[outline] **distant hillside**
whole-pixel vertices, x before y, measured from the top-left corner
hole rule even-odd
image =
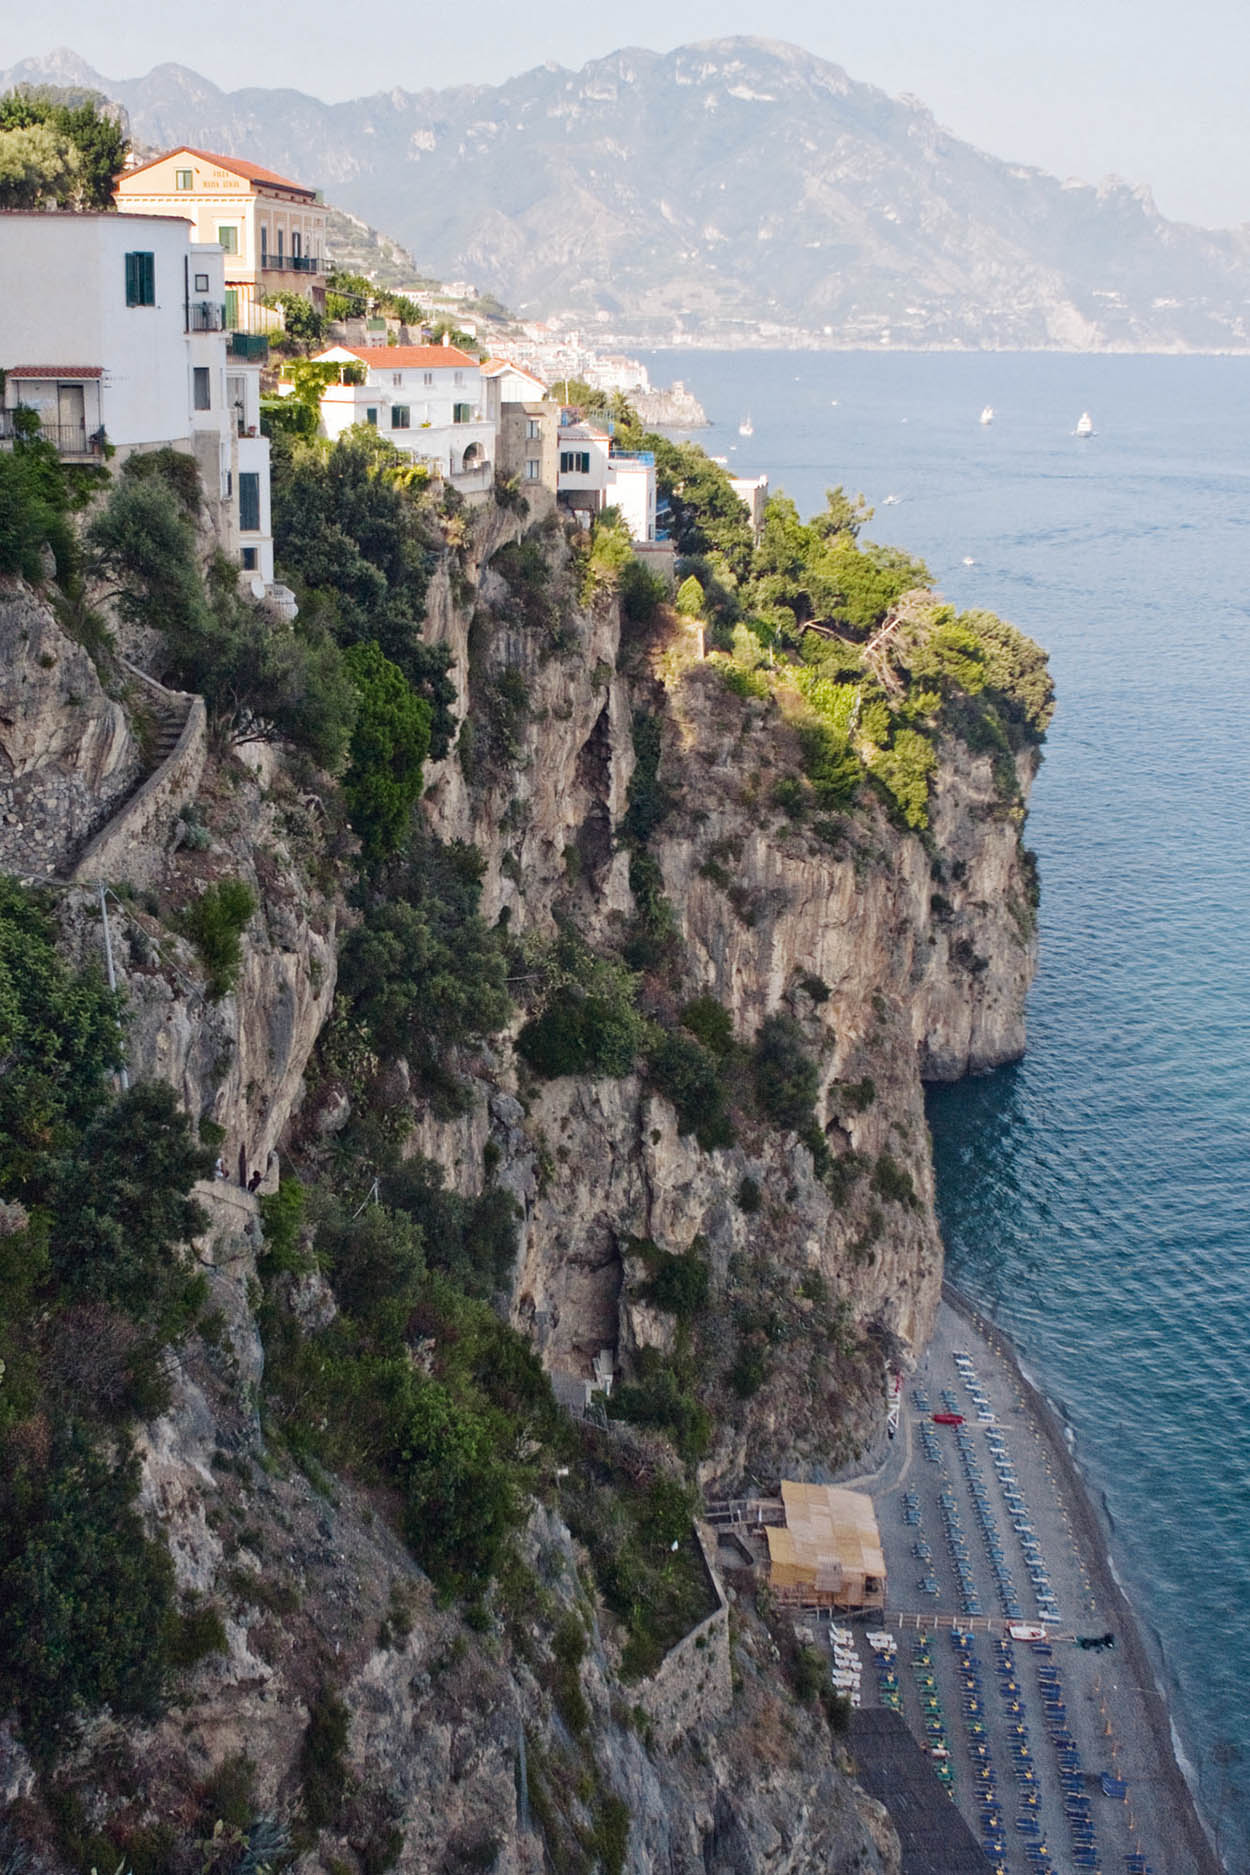
[[[998,160],[947,134],[919,102],[893,98],[796,47],[755,39],[724,39],[662,55],[627,49],[573,72],[546,65],[500,85],[384,94],[331,106],[292,91],[253,89],[227,94],[185,68],[164,64],[139,80],[105,80],[68,52],[14,67],[0,83],[36,78],[97,86],[124,105],[141,140],[247,152],[321,187],[332,201],[394,234],[433,275],[471,278],[525,314],[606,313],[612,330],[642,340],[684,332],[718,340],[818,335],[828,342],[915,345],[1189,350],[1250,348],[1250,230],[1211,232],[1163,220],[1145,188],[1077,185]]]

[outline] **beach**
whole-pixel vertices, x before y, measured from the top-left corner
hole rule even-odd
[[[888,1572],[888,1625],[898,1651],[884,1661],[857,1626],[863,1705],[895,1704],[916,1736],[930,1746],[955,1799],[996,1867],[1021,1875],[1082,1869],[1151,1871],[1151,1875],[1220,1875],[1220,1865],[1174,1753],[1169,1715],[1133,1613],[1110,1568],[1106,1534],[1074,1462],[1062,1421],[1023,1372],[1008,1339],[966,1299],[946,1285],[935,1332],[914,1373],[905,1379],[898,1432],[879,1470],[855,1482],[874,1496]],[[1007,1615],[1048,1629],[1044,1645],[1009,1639]],[[1111,1634],[1112,1648],[1077,1646]]]

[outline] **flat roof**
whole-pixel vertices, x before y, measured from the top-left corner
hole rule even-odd
[[[781,1496],[785,1511],[785,1525],[766,1527],[772,1580],[785,1587],[810,1587],[834,1593],[871,1576],[884,1586],[886,1569],[874,1507],[868,1495],[842,1487],[781,1481]]]
[[[966,1821],[945,1792],[927,1753],[917,1744],[900,1713],[884,1708],[863,1708],[850,1713],[849,1744],[857,1783],[886,1807],[901,1842],[901,1875],[989,1875],[992,1866]]]

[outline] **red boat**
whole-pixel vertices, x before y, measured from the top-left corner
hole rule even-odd
[[[961,1413],[941,1412],[932,1414],[933,1423],[941,1425],[958,1426],[964,1424],[964,1417]]]

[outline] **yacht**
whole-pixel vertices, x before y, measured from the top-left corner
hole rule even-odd
[[[1094,427],[1090,413],[1086,411],[1081,414],[1076,426],[1075,433],[1078,437],[1091,437],[1094,433]]]
[[[994,419],[994,410],[992,406],[987,404],[982,410],[979,421],[984,426],[990,425]]]
[[[751,437],[754,433],[754,426],[749,412],[739,426],[739,435],[745,437]]]

